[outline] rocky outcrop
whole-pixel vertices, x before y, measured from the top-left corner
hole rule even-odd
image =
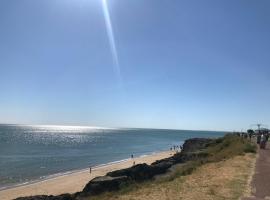
[[[104,192],[108,192],[118,190],[122,184],[126,184],[128,181],[128,177],[126,176],[121,176],[113,177],[107,176],[103,176],[101,177],[97,177],[90,181],[84,188],[82,192],[78,193],[78,196],[85,196],[96,195]]]
[[[22,197],[15,199],[18,200],[75,200],[75,197],[73,195],[69,194],[64,194],[56,196],[49,195],[51,196],[43,195],[34,196],[26,197]]]
[[[164,162],[153,165],[141,164],[139,164],[134,166],[130,168],[119,170],[107,173],[107,176],[115,177],[122,176],[126,176],[130,179],[128,180],[137,181],[142,181],[150,179],[156,175],[161,174],[166,172],[166,170],[172,166],[172,163],[168,162]]]
[[[191,138],[193,139],[189,139],[184,142],[182,152],[183,154],[188,153],[197,152],[202,150],[206,148],[208,144],[212,142],[213,140],[214,139],[200,138]]]

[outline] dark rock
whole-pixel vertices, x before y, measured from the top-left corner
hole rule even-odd
[[[61,195],[55,196],[49,195],[51,196],[43,195],[39,195],[35,196],[23,197],[17,198],[14,200],[75,200],[75,198],[70,194],[63,194]]]
[[[92,180],[85,186],[83,190],[79,195],[80,196],[96,195],[105,192],[114,191],[120,189],[121,184],[124,184],[128,182],[128,180],[127,176],[112,177],[108,176],[104,176],[100,177],[97,177]]]
[[[168,170],[167,169],[171,167],[173,163],[169,162],[163,162],[155,165],[139,164],[134,166],[130,168],[119,170],[107,173],[107,176],[115,177],[122,176],[127,176],[130,180],[137,181],[142,181],[150,179],[156,175],[164,173]]]
[[[187,153],[196,152],[206,148],[208,144],[212,142],[213,140],[214,139],[200,138],[191,138],[193,139],[189,139],[184,142],[183,146],[182,153]]]
[[[186,161],[186,156],[182,153],[177,153],[175,154],[171,157],[160,160],[157,161],[151,164],[152,165],[156,165],[162,163],[171,163],[171,165],[177,164],[178,163],[182,163]]]

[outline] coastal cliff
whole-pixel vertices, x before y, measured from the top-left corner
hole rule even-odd
[[[182,151],[168,158],[156,161],[150,165],[145,164],[141,164],[128,168],[110,172],[103,176],[95,178],[88,183],[81,192],[73,194],[66,194],[55,196],[44,196],[21,197],[15,200],[78,200],[96,196],[107,192],[111,192],[121,190],[122,188],[131,186],[134,184],[139,184],[149,180],[153,180],[158,177],[165,174],[170,174],[171,178],[176,175],[175,173],[171,173],[176,166],[182,166],[177,168],[177,174],[183,175],[189,174],[198,167],[206,163],[212,162],[216,162],[249,152],[255,152],[254,147],[246,140],[235,135],[228,135],[222,138],[214,139],[193,138],[185,141]]]

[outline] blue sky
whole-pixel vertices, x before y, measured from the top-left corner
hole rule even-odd
[[[269,91],[270,81],[270,23],[270,1],[230,0],[223,1],[209,0],[200,1],[190,0],[174,0],[170,1],[158,0],[107,0],[119,62],[120,73],[116,73],[116,68],[112,55],[102,8],[102,0],[0,0],[0,123],[50,124],[73,125],[85,125],[115,127],[139,127],[218,130],[239,130],[257,122],[270,123],[270,95]]]

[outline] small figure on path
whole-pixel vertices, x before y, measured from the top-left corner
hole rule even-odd
[[[261,149],[265,149],[266,143],[266,138],[265,134],[262,134],[261,136],[260,147]]]
[[[260,132],[257,136],[257,144],[260,144],[261,140],[261,137]]]

